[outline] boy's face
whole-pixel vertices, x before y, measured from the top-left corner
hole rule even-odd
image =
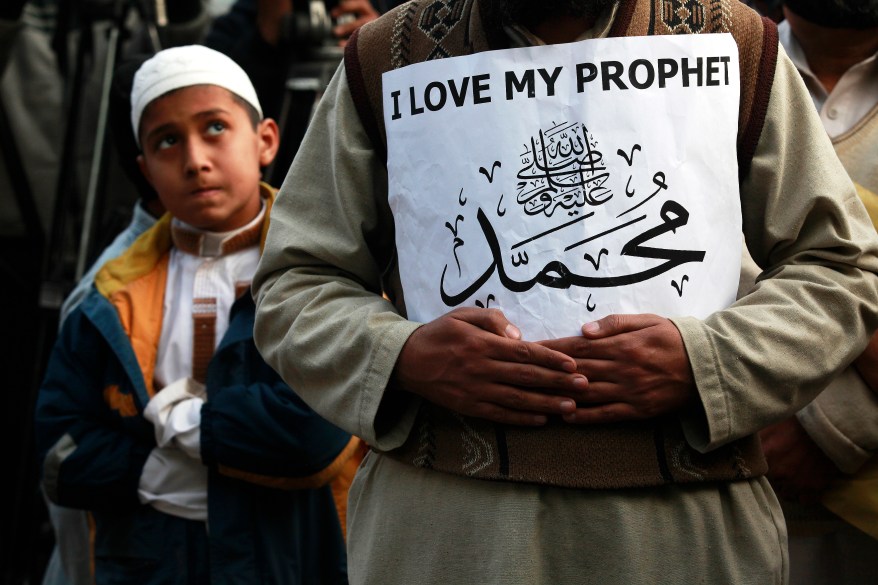
[[[247,225],[258,213],[261,205],[259,195],[260,167],[268,165],[273,159],[278,147],[278,128],[271,119],[261,121],[255,130],[243,106],[235,100],[229,90],[213,85],[199,85],[182,88],[155,100],[147,106],[141,119],[140,133],[143,153],[138,159],[141,170],[156,190],[162,203],[173,216],[197,228],[218,232],[228,231]]]

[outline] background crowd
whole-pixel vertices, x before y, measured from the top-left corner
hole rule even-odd
[[[0,218],[0,273],[3,277],[4,334],[0,354],[0,367],[5,374],[8,400],[4,422],[11,434],[14,493],[3,510],[4,583],[88,583],[87,520],[83,513],[49,505],[40,490],[35,463],[32,420],[37,393],[59,325],[84,296],[99,265],[124,249],[164,211],[152,186],[144,180],[135,160],[139,148],[130,125],[130,93],[135,70],[158,49],[200,43],[232,57],[251,79],[265,116],[278,121],[280,140],[277,156],[263,174],[267,183],[279,187],[295,155],[317,103],[342,56],[340,48],[355,29],[401,3],[355,0],[317,2],[327,18],[316,17],[314,5],[296,0],[184,0],[164,3],[133,0],[17,0],[0,5]],[[782,498],[789,527],[792,583],[872,582],[878,545],[878,472],[874,455],[878,445],[875,414],[878,373],[864,360],[857,370],[791,419],[762,431],[773,487]],[[804,81],[822,123],[874,223],[878,218],[878,20],[878,10],[858,15],[836,9],[843,0],[754,1],[753,7],[779,23],[779,40]],[[757,277],[758,267],[742,275],[742,291]]]

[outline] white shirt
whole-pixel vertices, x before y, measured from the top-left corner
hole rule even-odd
[[[144,415],[154,426],[158,446],[150,453],[140,478],[138,494],[141,502],[150,504],[161,512],[193,520],[207,521],[207,470],[200,458],[200,410],[207,397],[204,385],[193,378],[194,311],[215,313],[213,349],[217,347],[228,328],[230,309],[242,288],[249,286],[259,260],[259,250],[256,244],[234,252],[222,254],[223,245],[239,234],[254,229],[262,223],[265,210],[264,205],[257,217],[247,225],[231,232],[221,233],[203,232],[174,219],[171,228],[196,234],[200,244],[196,254],[185,252],[176,246],[171,249],[163,307],[163,318],[154,377],[155,388],[159,390],[147,405]]]
[[[790,25],[786,20],[778,25],[779,40],[790,58],[799,71],[807,87],[825,128],[831,138],[835,138],[850,130],[874,107],[878,104],[878,52],[848,69],[843,75],[830,94],[810,69],[802,47],[792,33]]]

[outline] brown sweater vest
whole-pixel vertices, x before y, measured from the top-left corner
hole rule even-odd
[[[756,436],[747,437],[707,453],[698,453],[687,444],[677,417],[601,425],[569,425],[556,420],[541,428],[514,427],[466,417],[425,402],[419,411],[415,425],[404,446],[386,454],[414,466],[482,479],[517,481],[565,487],[603,489],[694,482],[739,480],[764,475],[767,466]],[[414,0],[395,9],[380,19],[363,27],[351,38],[344,56],[349,89],[364,127],[378,152],[386,158],[386,137],[382,112],[381,73],[413,63],[507,47],[509,42],[501,27],[481,14],[478,0]],[[777,32],[773,24],[735,0],[621,0],[610,33],[610,37],[731,32],[738,46],[740,57],[741,93],[737,147],[740,177],[747,174],[764,121],[777,57]],[[387,260],[385,288],[403,315],[406,311],[393,254]],[[387,249],[386,242],[376,248]]]

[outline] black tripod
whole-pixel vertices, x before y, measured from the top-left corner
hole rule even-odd
[[[303,138],[318,101],[343,57],[343,50],[338,44],[338,39],[332,34],[333,22],[329,15],[324,0],[311,0],[295,3],[293,12],[286,20],[282,28],[283,43],[294,57],[288,68],[278,123],[281,133],[280,149],[272,164],[266,171],[266,180],[273,185],[281,184]]]
[[[129,34],[124,25],[132,11],[139,11],[142,20],[155,29],[155,17],[143,7],[128,0],[100,1],[62,0],[59,6],[55,47],[65,84],[65,127],[50,227],[44,231],[4,104],[0,101],[0,146],[7,167],[26,237],[6,246],[18,246],[6,255],[17,262],[8,266],[11,276],[7,281],[8,286],[32,291],[33,305],[7,304],[9,320],[4,322],[4,335],[14,351],[5,352],[16,362],[2,368],[9,373],[10,393],[15,398],[7,404],[12,419],[7,427],[16,437],[16,448],[13,454],[13,497],[10,501],[11,520],[4,523],[4,542],[9,543],[9,558],[15,558],[20,572],[25,566],[36,572],[39,568],[39,539],[47,539],[37,528],[42,503],[38,489],[31,436],[33,411],[41,378],[57,328],[58,310],[65,295],[82,273],[89,256],[97,209],[101,208],[106,167],[107,112],[110,83],[123,40]],[[95,30],[98,24],[107,32],[106,52],[100,79],[99,106],[85,201],[81,202],[77,178],[76,147],[86,139],[81,130],[89,62],[96,63]],[[75,46],[72,67],[68,69],[68,46]],[[157,40],[157,33],[154,29],[150,36]]]
[[[104,202],[107,161],[107,122],[112,74],[121,55],[122,41],[131,36],[126,27],[130,14],[135,10],[147,28],[154,53],[160,49],[157,26],[162,24],[164,1],[149,6],[145,2],[130,0],[63,0],[59,10],[59,20],[55,41],[59,62],[67,80],[67,124],[64,135],[51,230],[43,265],[43,283],[40,296],[42,308],[57,309],[71,285],[81,277],[91,257],[96,214]],[[98,114],[93,139],[93,147],[85,198],[82,204],[78,186],[76,149],[80,141],[80,121],[83,116],[83,94],[87,79],[86,61],[95,59],[95,24],[108,22],[105,56],[101,73]],[[66,69],[68,38],[78,33],[78,41],[72,70]],[[76,258],[71,259],[70,248],[64,244],[79,233]]]

